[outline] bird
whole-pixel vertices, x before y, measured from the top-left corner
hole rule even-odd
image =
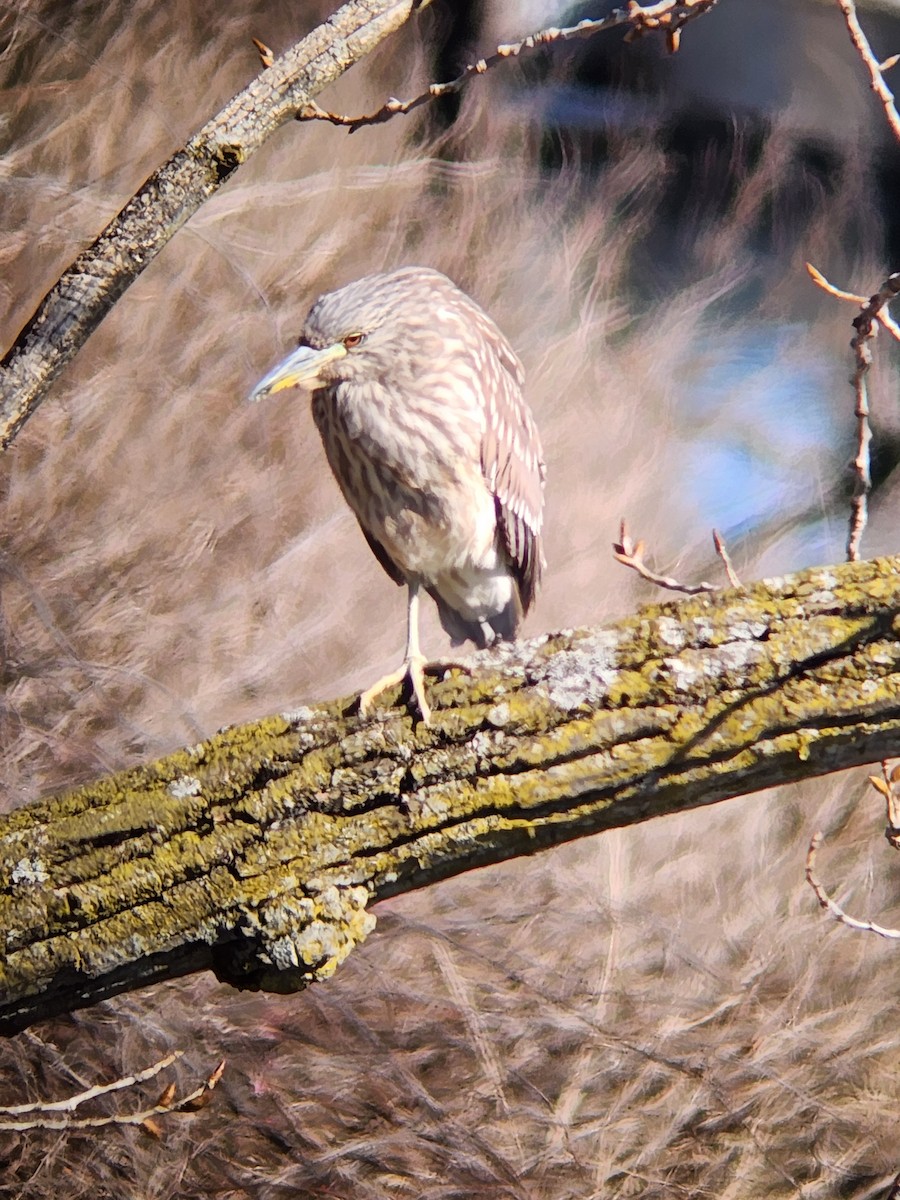
[[[455,646],[470,640],[481,649],[515,637],[522,619],[533,604],[545,565],[541,541],[546,468],[537,427],[523,394],[524,366],[488,313],[445,275],[430,267],[410,266],[366,276],[319,297],[308,312],[297,347],[257,383],[250,396],[253,401],[296,386],[312,393],[312,415],[333,474],[374,555],[391,579],[407,588],[407,637],[403,665],[360,694],[359,713],[365,718],[378,694],[406,680],[424,724],[431,724],[418,626],[420,593],[424,590],[435,600],[442,625]]]

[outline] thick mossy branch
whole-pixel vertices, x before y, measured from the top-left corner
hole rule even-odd
[[[256,149],[281,125],[295,117],[308,102],[401,25],[429,0],[351,0],[258,76],[148,180],[89,248],[69,267],[41,303],[0,364],[0,448],[5,448],[41,401],[55,377],[74,356],[115,303],[177,231]]]
[[[318,705],[224,730],[208,741],[0,819],[0,1031],[9,1033],[47,1016],[153,981],[207,968],[238,986],[288,991],[328,976],[374,926],[369,903],[457,873],[595,832],[897,754],[900,733],[900,558],[804,572],[737,590],[647,608],[610,627],[550,635],[476,657],[471,675],[452,668],[429,686],[435,714],[427,728],[400,707],[362,724],[349,702]]]

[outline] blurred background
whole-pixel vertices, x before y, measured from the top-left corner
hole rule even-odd
[[[476,80],[460,98],[353,135],[324,124],[286,126],[185,227],[123,297],[3,458],[1,803],[7,808],[171,750],[238,721],[359,689],[396,664],[404,637],[404,597],[378,567],[329,474],[304,398],[285,392],[251,408],[246,393],[293,341],[315,296],[367,272],[415,262],[445,270],[493,315],[523,359],[548,462],[546,582],[526,633],[603,622],[658,596],[610,559],[623,515],[657,567],[690,580],[717,572],[709,530],[720,528],[745,579],[843,559],[854,436],[850,308],[814,289],[802,264],[809,259],[836,284],[868,295],[900,262],[899,157],[835,4],[819,0],[726,0],[687,29],[676,58],[648,38],[628,47],[617,34],[546,49]],[[295,997],[243,996],[204,976],[120,998],[0,1045],[0,1104],[62,1095],[184,1049],[177,1073],[186,1086],[226,1056],[230,1063],[209,1110],[168,1123],[162,1144],[139,1133],[0,1135],[0,1196],[136,1197],[888,1196],[896,1173],[897,1036],[891,998],[900,980],[900,949],[820,916],[802,873],[810,832],[825,827],[822,873],[855,914],[900,925],[898,875],[881,836],[882,806],[861,771],[650,823],[475,873],[377,907],[378,930],[329,983]],[[48,287],[151,173],[260,69],[252,36],[281,52],[333,7],[262,0],[20,0],[0,7],[0,344],[8,348]],[[334,112],[368,112],[540,27],[604,13],[537,2],[438,3],[318,100]],[[871,377],[876,477],[866,554],[896,550],[897,354],[882,337]],[[900,5],[860,6],[878,56],[900,51]],[[423,644],[435,656],[447,645],[429,610]]]

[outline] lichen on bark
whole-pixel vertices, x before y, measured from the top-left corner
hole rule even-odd
[[[457,873],[605,829],[884,757],[895,750],[900,736],[900,559],[884,559],[800,573],[731,591],[648,607],[606,628],[559,632],[472,657],[470,670],[450,669],[428,682],[434,711],[431,726],[418,724],[396,690],[372,720],[359,721],[352,700],[310,706],[220,731],[206,741],[0,818],[0,1030],[10,1032],[43,1017],[146,983],[206,968],[237,986],[289,991],[329,976],[374,926],[371,903]]]

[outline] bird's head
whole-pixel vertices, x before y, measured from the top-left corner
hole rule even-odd
[[[295,386],[311,391],[343,382],[387,381],[400,378],[415,366],[432,363],[441,340],[437,325],[452,318],[454,301],[466,299],[449,279],[435,270],[416,267],[366,277],[318,298],[307,316],[297,349],[270,371],[254,388],[249,399],[258,400],[265,396]]]

